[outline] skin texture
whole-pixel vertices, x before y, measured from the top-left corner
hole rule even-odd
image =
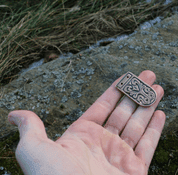
[[[122,101],[117,105],[116,105],[123,95],[115,86],[117,84],[121,77],[114,82],[95,102],[78,120],[74,122],[58,140],[54,141],[51,140],[47,137],[43,123],[37,115],[30,111],[23,110],[13,111],[9,113],[8,118],[10,123],[18,126],[20,133],[20,140],[16,150],[16,158],[25,174],[46,175],[58,174],[61,175],[122,175],[146,175],[158,142],[165,122],[165,115],[161,110],[154,111],[163,96],[164,92],[161,86],[153,84],[156,78],[155,74],[149,70],[145,70],[138,77],[148,84],[156,91],[157,95],[156,103],[149,107],[143,107],[139,106],[127,97],[124,97]]]

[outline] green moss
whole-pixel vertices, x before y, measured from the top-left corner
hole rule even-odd
[[[155,153],[155,158],[158,163],[159,164],[163,164],[167,163],[169,158],[169,154],[168,151],[161,148],[158,150],[160,151]]]
[[[159,143],[153,158],[152,162],[150,166],[149,173],[147,174],[152,175],[166,174],[165,175],[175,174],[178,168],[178,163],[177,165],[178,159],[178,132],[170,132],[165,136],[160,139]]]
[[[14,147],[16,148],[17,145],[19,141],[19,133],[18,131],[14,133],[13,133],[9,136],[0,140],[0,166],[4,168],[0,170],[0,174],[4,174],[5,170],[7,172],[10,172],[12,174],[23,175],[23,173],[17,161],[16,162]]]

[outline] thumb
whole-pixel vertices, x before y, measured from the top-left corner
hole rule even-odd
[[[20,133],[20,138],[21,138],[25,136],[31,136],[38,137],[42,138],[47,139],[47,136],[44,125],[42,121],[34,112],[25,110],[17,110],[9,113],[8,118],[9,122],[14,125],[17,125]]]

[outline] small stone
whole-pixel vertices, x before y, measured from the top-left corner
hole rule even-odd
[[[46,110],[45,109],[41,109],[41,111],[43,114]]]
[[[123,47],[123,45],[121,45],[120,44],[119,49],[122,49]]]
[[[73,90],[75,91],[71,92],[71,97],[74,98],[78,98],[82,96],[77,90]]]
[[[143,30],[144,30],[151,27],[152,25],[148,22],[146,22],[144,23],[139,27]]]
[[[69,125],[67,125],[66,128],[67,129],[71,126]]]
[[[158,57],[160,55],[160,51],[159,50],[155,53]]]
[[[171,56],[170,60],[173,61],[174,61],[178,58],[174,55],[171,55]]]
[[[72,67],[71,72],[74,72],[74,68],[73,69]]]
[[[168,49],[168,47],[167,46],[163,46],[163,49]]]
[[[158,35],[157,34],[153,34],[152,38],[153,40],[157,40],[158,39]]]
[[[43,75],[44,80],[45,79],[48,79],[50,77],[47,75]]]
[[[135,49],[137,51],[141,51],[142,47],[140,46],[136,46]]]
[[[128,45],[129,49],[134,49],[134,46],[130,45],[129,46]]]
[[[163,57],[161,59],[162,62],[165,62],[166,59]]]
[[[62,84],[63,80],[59,79],[55,79],[57,80],[54,80],[54,86],[57,87],[62,87],[62,86],[63,82]]]
[[[72,76],[72,79],[76,79],[78,77],[76,76]]]
[[[147,43],[147,39],[143,39],[142,43],[143,42],[145,45]]]
[[[164,24],[163,26],[162,24],[162,28],[166,28],[168,27]]]
[[[172,20],[168,22],[167,25],[169,26],[173,24],[175,22]]]
[[[85,82],[81,79],[80,79],[76,81],[78,85],[79,84],[80,85],[84,83]]]
[[[61,137],[61,134],[55,134],[55,137]]]
[[[139,61],[133,61],[134,64],[139,64]]]
[[[141,31],[141,34],[144,35],[148,35],[150,33],[147,31]]]
[[[150,51],[152,49],[150,47],[146,45],[145,47],[145,51]]]
[[[127,63],[125,62],[121,64],[120,67],[123,68],[127,66]]]
[[[38,100],[42,99],[41,98],[41,95],[38,95]]]
[[[88,67],[89,66],[93,64],[92,62],[88,61],[87,62]]]
[[[63,88],[62,87],[61,92],[65,92],[66,90],[67,89]]]
[[[46,100],[48,105],[50,102],[50,98],[49,98]]]
[[[64,103],[68,101],[68,100],[67,96],[63,96],[61,100],[61,103]]]
[[[94,69],[92,67],[91,69],[87,69],[87,75],[90,75],[94,74]]]

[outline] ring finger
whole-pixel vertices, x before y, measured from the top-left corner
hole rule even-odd
[[[152,88],[156,91],[157,95],[157,97],[156,101],[153,105],[149,107],[145,107],[139,106],[133,114],[128,122],[121,135],[121,138],[128,144],[133,148],[134,148],[143,134],[154,112],[156,108],[164,93],[164,92],[161,86],[157,85],[153,85]]]

